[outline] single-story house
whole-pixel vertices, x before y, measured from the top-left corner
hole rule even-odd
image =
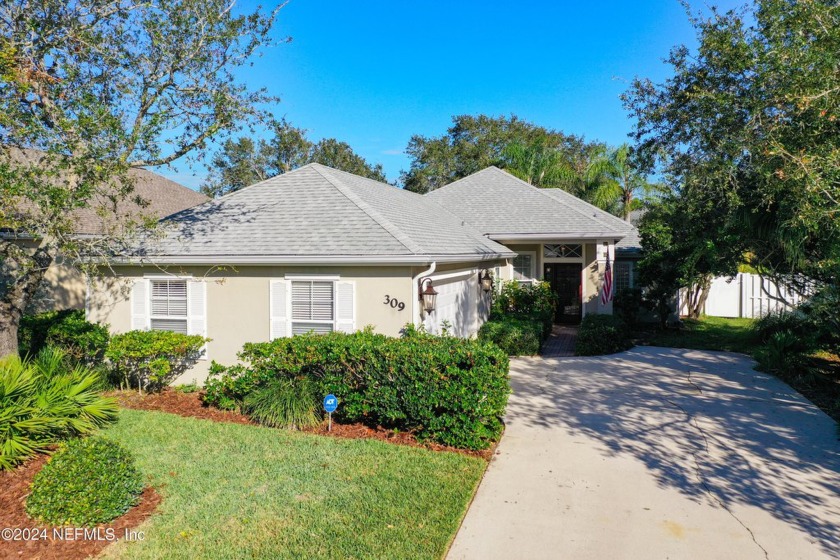
[[[211,339],[201,361],[181,380],[204,379],[210,360],[231,364],[244,344],[307,332],[352,331],[371,325],[376,331],[396,337],[406,324],[421,325],[436,334],[445,329],[456,336],[473,336],[489,313],[491,295],[482,281],[488,274],[504,280],[547,279],[565,299],[557,321],[577,322],[584,313],[611,313],[611,304],[602,305],[599,295],[607,257],[615,259],[616,244],[629,235],[633,227],[561,191],[537,189],[496,168],[490,168],[423,196],[314,163],[178,213],[162,221],[163,232],[142,242],[134,255],[111,263],[115,273],[93,281],[87,308],[88,319],[109,324],[117,332],[139,329],[162,329],[201,334]],[[438,292],[431,312],[420,293]]]

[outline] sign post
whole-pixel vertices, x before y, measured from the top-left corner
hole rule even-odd
[[[328,413],[328,431],[331,431],[331,415],[337,408],[338,400],[333,394],[329,394],[324,398],[323,403],[324,410]]]

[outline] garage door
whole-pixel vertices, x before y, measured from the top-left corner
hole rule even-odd
[[[490,295],[485,295],[480,289],[478,279],[478,271],[469,271],[455,276],[451,273],[432,277],[434,287],[438,293],[436,308],[434,312],[424,317],[424,322],[427,332],[440,335],[447,324],[450,335],[461,337],[469,337],[475,334],[489,312]]]

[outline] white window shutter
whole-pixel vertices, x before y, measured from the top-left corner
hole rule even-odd
[[[188,326],[188,334],[193,335],[207,336],[206,299],[206,284],[202,281],[188,281],[187,286],[187,304]],[[205,344],[202,350],[201,359],[207,359],[207,348]]]
[[[283,280],[271,280],[270,285],[270,340],[289,336],[289,320],[287,292],[287,282]]]
[[[148,280],[144,279],[139,279],[134,282],[131,291],[131,330],[148,330],[149,315],[148,311],[149,297]]]
[[[356,328],[355,299],[355,282],[347,281],[337,281],[336,298],[337,315],[336,330],[341,332],[350,333],[355,332]]]

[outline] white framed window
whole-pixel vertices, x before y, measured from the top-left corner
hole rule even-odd
[[[616,291],[635,287],[634,276],[634,263],[631,261],[615,261],[614,266],[614,283]]]
[[[291,329],[292,335],[303,334],[310,332],[322,334],[331,332],[335,330],[335,281],[292,280],[291,285]]]
[[[543,247],[543,254],[544,258],[581,258],[583,255],[583,246],[580,244],[545,244]]]
[[[171,331],[185,334],[189,333],[188,320],[187,280],[179,279],[152,279],[150,283],[150,320],[149,329],[156,330]]]
[[[270,318],[269,339],[310,333],[323,334],[335,331],[351,333],[356,330],[355,289],[355,281],[340,280],[338,276],[299,277],[295,275],[286,275],[285,279],[274,279],[269,282],[269,296]]]
[[[520,252],[513,260],[513,279],[518,281],[531,280],[535,277],[534,269],[535,261],[535,253],[531,252]]]

